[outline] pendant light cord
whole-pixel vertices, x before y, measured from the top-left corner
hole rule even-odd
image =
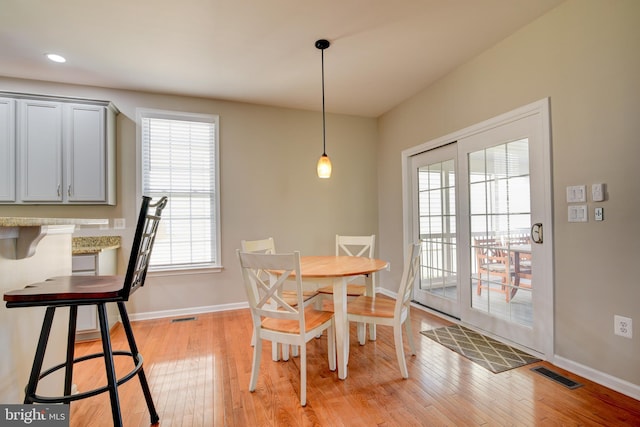
[[[325,94],[324,71],[324,49],[321,49],[321,53],[322,75],[322,101],[323,133],[323,155],[326,156],[326,141],[325,118]]]

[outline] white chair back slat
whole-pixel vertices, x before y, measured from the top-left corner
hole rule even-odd
[[[348,236],[336,235],[336,255],[361,256],[372,258],[374,257],[375,241],[375,235],[365,236]]]
[[[270,318],[296,320],[300,322],[301,330],[304,330],[304,320],[302,284],[300,270],[300,255],[298,251],[290,254],[252,253],[238,251],[239,257],[251,310],[260,318]],[[287,303],[281,296],[284,284],[295,280],[298,304],[294,307]],[[279,271],[278,275],[269,272],[266,278],[263,272]]]
[[[405,264],[399,290],[396,301],[395,314],[397,317],[404,309],[409,310],[412,297],[415,280],[419,275],[420,264],[421,244],[418,242],[410,245]]]

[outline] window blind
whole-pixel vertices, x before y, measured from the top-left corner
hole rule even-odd
[[[184,118],[166,118],[159,114],[149,115],[141,114],[142,178],[143,194],[156,198],[166,195],[169,199],[169,203],[164,213],[156,239],[150,264],[154,270],[213,266],[219,264],[218,253],[217,216],[218,208],[216,163],[216,129],[217,121],[214,116],[206,116],[212,120]]]

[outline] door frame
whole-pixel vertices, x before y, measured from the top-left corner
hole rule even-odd
[[[554,351],[554,297],[553,232],[553,197],[551,155],[550,98],[545,98],[508,112],[416,146],[403,150],[401,154],[402,166],[403,227],[403,247],[407,247],[409,243],[415,240],[413,227],[414,221],[412,189],[412,180],[411,157],[426,151],[431,150],[498,126],[533,115],[539,114],[541,118],[539,130],[543,146],[543,169],[544,183],[540,197],[544,202],[546,207],[543,218],[545,246],[548,246],[543,259],[537,261],[545,266],[540,280],[548,284],[548,300],[543,309],[541,318],[535,319],[536,325],[543,330],[544,341],[536,355],[545,359],[551,359]],[[468,257],[460,256],[459,263],[469,262]],[[460,251],[461,256],[466,251]],[[434,311],[437,316],[441,314]]]

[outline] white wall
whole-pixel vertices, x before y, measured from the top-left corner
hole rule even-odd
[[[570,0],[459,68],[380,118],[378,160],[380,256],[396,265],[401,264],[402,234],[401,151],[546,97],[551,100],[555,249],[555,352],[559,361],[626,381],[640,388],[640,332],[631,340],[613,335],[613,316],[619,314],[633,318],[640,331],[640,283],[636,267],[640,254],[640,224],[636,218],[640,208],[640,142],[640,2],[633,0]],[[595,203],[588,201],[591,219],[588,223],[568,223],[565,186],[581,184],[590,185],[598,182],[607,183],[608,199],[596,205],[604,207],[605,222],[594,222],[592,216]],[[398,280],[400,272],[396,270],[387,275]]]

